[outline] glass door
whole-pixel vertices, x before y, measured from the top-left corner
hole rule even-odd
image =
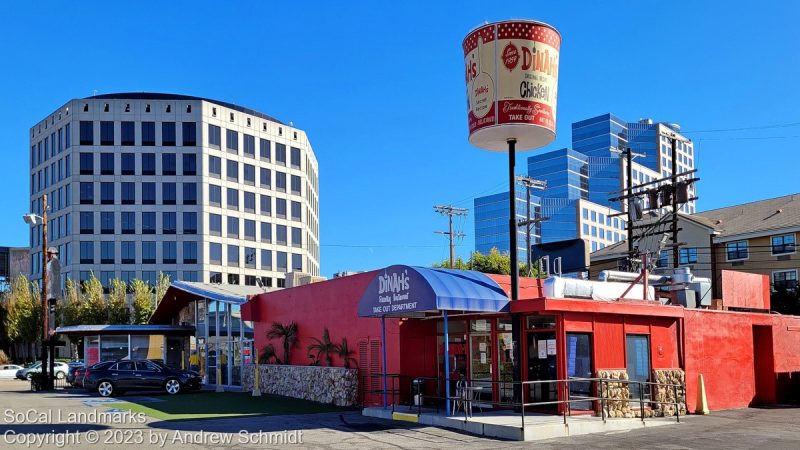
[[[541,331],[539,332],[528,332],[527,337],[528,359],[528,381],[541,380],[557,380],[556,341],[555,331]],[[558,400],[558,388],[557,383],[533,383],[528,385],[528,394],[525,403],[548,402],[554,402]],[[558,405],[554,403],[532,407],[538,410],[557,411]]]
[[[470,342],[470,375],[471,387],[475,389],[473,399],[491,402],[492,398],[492,369],[491,336],[488,332],[479,334],[474,333],[469,336]]]
[[[567,333],[566,337],[567,371],[568,378],[592,378],[592,372],[591,338],[589,333]],[[574,381],[570,383],[570,397],[593,397],[592,381]],[[592,401],[572,402],[569,407],[574,410],[592,410]]]
[[[513,345],[512,333],[510,332],[512,323],[511,319],[498,319],[497,338],[497,364],[499,373],[498,380],[499,381],[498,394],[499,402],[504,403],[509,403],[513,401]]]
[[[650,367],[650,356],[649,335],[626,335],[626,350],[627,372],[630,381],[649,381]],[[649,389],[636,383],[630,383],[630,398],[634,406],[638,405],[638,401],[640,397],[640,388],[641,394],[645,400],[650,398]]]

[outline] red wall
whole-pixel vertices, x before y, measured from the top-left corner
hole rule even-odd
[[[257,354],[270,342],[274,345],[279,358],[283,358],[283,348],[280,340],[269,340],[265,337],[273,322],[285,324],[295,321],[298,326],[299,344],[291,350],[290,364],[299,365],[310,365],[308,346],[313,343],[312,338],[321,339],[324,329],[328,327],[332,343],[339,344],[342,338],[347,338],[349,348],[355,352],[353,357],[364,365],[368,365],[368,361],[361,361],[358,351],[358,342],[364,340],[381,342],[381,320],[377,318],[358,318],[358,303],[365,289],[376,273],[369,272],[288,289],[284,289],[258,295],[249,301],[242,309],[243,320],[255,320],[255,347]],[[386,319],[387,349],[387,373],[399,373],[399,319]],[[333,358],[333,366],[343,366],[343,361],[336,354]],[[376,360],[378,372],[382,366],[379,352]]]
[[[695,409],[698,386],[697,375],[703,374],[709,409],[714,410],[746,407],[759,402],[782,402],[792,400],[797,394],[797,381],[800,376],[800,317],[770,315],[766,314],[700,310],[685,310],[685,337],[688,405],[691,411]],[[769,340],[754,341],[754,325],[762,337],[772,332],[771,349],[768,344]],[[759,389],[762,399],[756,396],[756,382],[761,383]],[[754,361],[760,361],[760,366],[756,366]]]
[[[593,356],[595,369],[626,369],[626,334],[641,334],[650,336],[651,354],[651,369],[674,368],[679,368],[677,323],[679,319],[671,318],[601,314],[573,313],[564,313],[564,324],[565,332],[593,332],[592,336],[594,352]]]
[[[730,270],[721,270],[721,278],[723,305],[727,307],[732,307],[770,310],[770,279],[768,275],[764,275]]]

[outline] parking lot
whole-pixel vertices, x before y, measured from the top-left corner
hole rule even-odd
[[[73,448],[78,446],[101,449],[126,445],[130,446],[196,448],[245,447],[271,448],[297,444],[304,448],[342,449],[381,448],[518,448],[535,446],[539,448],[646,448],[667,449],[749,448],[800,449],[800,431],[796,425],[800,419],[800,408],[753,409],[719,412],[706,416],[689,416],[679,425],[658,427],[621,433],[611,433],[526,443],[493,440],[415,424],[364,418],[356,411],[293,414],[291,409],[268,415],[256,413],[227,418],[164,420],[124,409],[124,403],[139,401],[146,404],[146,398],[135,393],[116,399],[108,400],[77,390],[36,393],[30,392],[28,383],[3,379],[0,383],[0,406],[3,410],[0,422],[0,439],[4,448]],[[154,402],[161,400],[161,394],[147,395]],[[231,401],[247,394],[230,393]]]

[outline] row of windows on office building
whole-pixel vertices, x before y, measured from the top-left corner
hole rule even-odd
[[[160,146],[165,147],[176,146],[178,142],[185,146],[193,147],[197,145],[196,122],[180,122],[182,134],[179,141],[176,134],[176,122],[159,122],[161,132],[157,143],[156,128],[157,122],[141,122],[125,121],[119,122],[119,134],[113,121],[99,121],[99,145],[104,146]],[[71,145],[71,124],[67,124],[38,142],[31,147],[31,167],[35,167],[45,162]],[[95,138],[95,121],[79,121],[79,145],[94,145],[98,142]],[[238,155],[240,146],[239,131],[226,129],[225,150]],[[256,158],[256,137],[242,132],[241,146],[244,156]],[[222,149],[221,127],[208,124],[209,148]],[[272,162],[272,141],[259,137],[258,158]],[[287,166],[287,144],[275,142],[275,164]],[[290,147],[288,164],[293,168],[300,169],[302,157],[300,148]],[[140,127],[137,134],[137,123]]]
[[[174,205],[179,204],[177,196],[179,183],[182,194],[180,204],[187,205],[194,205],[198,204],[197,183],[149,182],[136,183],[132,182],[79,182],[79,203],[85,205],[92,205],[96,204],[107,205],[132,205],[136,204],[147,205]],[[240,191],[234,188],[225,188],[225,202],[224,207],[231,210],[256,213],[257,207],[256,201],[258,198],[258,212],[262,215],[273,216],[273,196],[246,191]],[[275,196],[274,201],[274,211],[277,218],[289,218],[295,221],[302,221],[302,203]],[[223,207],[223,187],[215,185],[209,185],[209,202],[211,206]],[[39,210],[39,200],[35,200],[32,206],[34,210]],[[157,199],[157,185],[161,185],[161,196]],[[99,203],[97,199],[97,185],[99,185]],[[55,201],[59,203],[59,197],[57,193]]]
[[[37,193],[69,176],[71,168],[70,154],[31,175],[31,193]],[[80,153],[79,171],[80,175],[114,175],[118,173],[115,167],[115,153],[100,153],[100,171],[95,170],[95,158],[93,153]],[[275,190],[281,192],[289,192],[294,195],[302,195],[302,178],[297,175],[289,175],[287,187],[287,173],[275,171]],[[156,154],[146,153],[141,155],[138,175],[156,175]],[[137,175],[136,155],[132,153],[122,153],[119,174],[124,175]],[[173,153],[162,153],[161,176],[177,175],[177,155]],[[197,160],[195,154],[182,154],[182,176],[192,176],[197,174]],[[257,185],[255,165],[242,164],[242,180],[244,184],[253,186]],[[273,186],[271,169],[258,167],[258,186],[269,189]],[[238,161],[226,160],[226,180],[240,183]],[[209,172],[212,177],[222,179],[221,158],[209,156]]]
[[[590,210],[586,208],[582,208],[582,216],[583,220],[589,220],[592,222],[608,227],[612,227],[613,229],[624,230],[626,229],[626,221],[617,217],[611,217],[605,214]]]
[[[57,130],[52,132],[49,137],[47,135],[35,144],[31,146],[31,153],[30,160],[32,168],[37,166],[43,163],[59,154],[64,150],[70,148],[71,144],[71,125],[68,123]]]
[[[194,241],[184,241],[180,243],[182,251],[181,258],[178,257],[178,241],[161,241],[161,254],[157,254],[158,242],[154,241],[79,241],[79,264],[117,264],[126,265],[149,264],[197,264],[203,262],[198,260],[198,243]],[[290,269],[302,272],[303,255],[236,245],[211,242],[209,246],[209,263],[215,265],[226,265],[230,267],[258,268],[264,270],[275,270],[285,272]],[[226,255],[223,261],[223,247]],[[99,259],[96,253],[99,246]]]
[[[99,121],[99,142],[95,138],[95,121],[79,121],[79,145],[124,146],[176,146],[179,141],[182,146],[197,146],[197,126],[195,122],[181,122],[180,127],[182,132],[180,141],[178,140],[176,130],[177,126],[176,122],[158,122],[161,131],[158,142],[156,132],[157,122],[149,121],[140,122],[128,121],[115,122],[111,121]],[[116,123],[120,124],[117,132]]]
[[[112,280],[119,279],[130,287],[133,280],[139,279],[147,283],[151,286],[155,286],[157,279],[158,271],[102,271],[94,274],[103,286],[106,293],[107,293]],[[243,281],[245,285],[252,286],[257,286],[257,278],[261,281],[262,286],[269,287],[273,287],[273,277],[250,275],[239,276],[241,274],[224,274],[220,272],[209,272],[209,281],[212,283],[221,283],[225,282],[238,285]],[[161,271],[163,275],[167,276],[170,280],[178,280],[195,282],[199,281],[197,271]],[[94,272],[88,271],[79,271],[79,283],[89,280]],[[285,278],[277,278],[277,287],[285,287]],[[66,273],[61,277],[65,280],[71,278],[70,273]]]
[[[71,173],[71,155],[67,154],[64,157],[52,162],[51,164],[31,173],[31,193],[36,193],[69,177]]]
[[[238,131],[226,129],[224,149],[229,153],[239,154],[240,144]],[[222,129],[218,126],[212,124],[208,124],[208,146],[213,149],[222,149]],[[254,136],[242,133],[242,152],[245,157],[256,158],[256,141]],[[271,141],[263,138],[259,138],[258,157],[262,160],[271,161],[271,149],[272,145]],[[286,144],[275,142],[275,163],[281,165],[286,165],[287,161],[287,153]],[[294,147],[290,147],[289,156],[289,163],[292,168],[301,169],[301,149]]]

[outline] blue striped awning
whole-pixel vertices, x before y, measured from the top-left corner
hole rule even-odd
[[[400,317],[417,315],[421,313],[444,311],[487,312],[499,312],[508,310],[509,299],[501,287],[492,279],[480,272],[472,271],[420,267],[400,265],[394,265],[379,271],[366,289],[359,302],[359,317],[376,317],[387,316]]]

